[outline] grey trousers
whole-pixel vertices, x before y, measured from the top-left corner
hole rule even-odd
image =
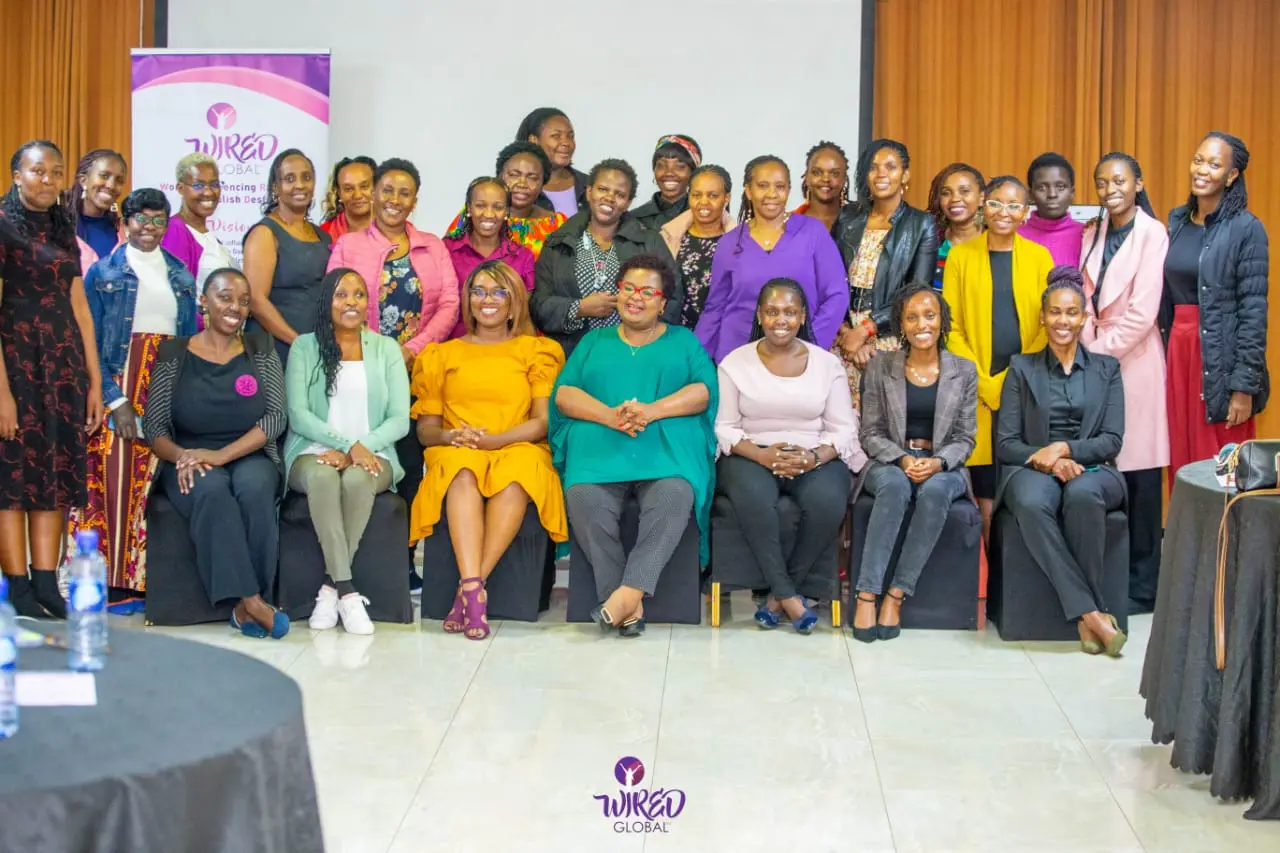
[[[661,574],[674,553],[688,525],[693,506],[693,492],[688,482],[680,478],[665,478],[653,480],[607,484],[578,484],[566,491],[567,512],[574,535],[592,565],[599,600],[603,602],[621,585],[640,589],[647,595],[652,595]],[[639,527],[635,545],[629,554],[625,552],[621,537],[621,518],[628,495],[634,495],[639,505]]]
[[[389,462],[383,460],[382,469],[376,477],[353,465],[340,472],[333,467],[321,464],[317,455],[304,454],[296,458],[289,472],[288,487],[307,496],[311,518],[323,555],[329,580],[334,583],[352,579],[351,564],[371,515],[375,496],[390,487],[392,474]]]

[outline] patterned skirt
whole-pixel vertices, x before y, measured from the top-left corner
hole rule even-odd
[[[88,503],[84,510],[74,510],[70,515],[68,553],[74,553],[74,535],[80,529],[96,530],[99,534],[100,549],[108,568],[108,585],[113,588],[146,592],[146,503],[157,462],[145,440],[125,441],[117,438],[109,420],[89,439],[87,450]],[[137,414],[140,430],[145,438],[145,407],[152,369],[160,343],[170,336],[156,334],[135,334],[131,337],[128,356],[121,376],[114,377]]]
[[[860,411],[860,392],[861,370],[850,360],[846,358],[837,341],[832,346],[831,351],[839,357],[844,365],[848,379],[849,386],[855,410]],[[886,336],[877,336],[874,341],[877,352],[895,352],[901,349],[901,341],[898,337]],[[850,314],[852,323],[856,324],[869,315],[870,311],[855,311]]]

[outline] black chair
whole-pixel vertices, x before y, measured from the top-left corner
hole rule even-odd
[[[987,615],[998,626],[1001,639],[1008,641],[1026,640],[1033,641],[1078,640],[1076,624],[1065,619],[1060,599],[1048,578],[1027,550],[1015,518],[1010,511],[1002,509],[993,517]],[[1122,632],[1128,629],[1129,533],[1126,513],[1117,509],[1107,514],[1104,534],[1106,538],[1103,589],[1103,595]]]
[[[695,516],[691,514],[687,527],[673,555],[661,574],[654,595],[644,601],[645,622],[656,624],[701,624],[699,532]],[[566,622],[590,622],[590,611],[601,602],[597,595],[593,568],[574,537],[570,528],[570,573]],[[638,534],[639,508],[634,498],[628,498],[621,519],[622,542],[627,554],[633,548]]]
[[[407,573],[404,569],[408,534],[408,515],[406,503],[393,491],[384,491],[375,497],[372,514],[352,563],[352,583],[362,595],[369,599],[368,615],[374,622],[412,623],[413,617]],[[278,576],[277,606],[294,620],[309,618],[314,608],[316,594],[324,582],[325,570],[322,552],[312,524],[306,495],[290,491],[285,497],[280,510],[280,560]]]
[[[530,622],[537,621],[542,606],[549,538],[541,523],[536,505],[530,502],[516,537],[501,558],[486,583],[488,618]],[[434,526],[432,535],[423,540],[423,585],[421,593],[422,619],[443,620],[451,608],[460,578],[456,558],[450,541],[446,515],[443,506],[441,520]]]
[[[741,526],[729,498],[718,493],[713,500],[711,520],[711,626],[720,627],[721,589],[766,589],[767,583],[756,559],[741,532]],[[811,570],[804,583],[797,591],[807,598],[831,601],[832,628],[839,628],[841,624],[840,601],[840,584],[838,562],[839,532],[839,528],[832,531],[830,543]],[[783,553],[789,555],[794,548],[801,519],[801,507],[785,494],[778,502]]]
[[[915,592],[901,608],[901,624],[904,629],[960,630],[976,630],[978,623],[980,572],[981,514],[975,503],[966,496],[953,502],[943,529],[917,583]],[[852,539],[849,571],[851,608],[856,594],[855,589],[874,500],[871,494],[864,492],[852,503]],[[913,501],[907,512],[897,538],[886,575],[885,589],[890,589],[915,506]]]
[[[162,487],[156,485],[150,495],[147,504],[147,587],[145,601],[145,620],[148,625],[177,626],[229,621],[236,602],[229,601],[216,606],[211,605],[197,566],[194,543],[191,538],[187,519],[180,515],[164,493]]]

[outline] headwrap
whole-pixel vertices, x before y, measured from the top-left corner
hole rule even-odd
[[[698,168],[702,162],[702,152],[697,143],[689,136],[677,134],[671,134],[660,137],[655,148],[655,152],[667,146],[675,146],[686,152],[691,159],[693,168]]]

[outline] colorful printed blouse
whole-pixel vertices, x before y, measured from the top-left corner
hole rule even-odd
[[[550,234],[564,224],[568,217],[563,213],[558,212],[550,217],[508,217],[507,223],[510,236],[516,243],[530,249],[536,260],[539,256],[546,239]],[[447,238],[456,238],[465,235],[461,223],[461,214],[460,212],[450,224],[445,236]]]
[[[395,339],[403,346],[418,333],[422,303],[422,292],[420,282],[411,264],[409,254],[399,258],[386,260],[382,268],[379,295],[379,332]]]
[[[696,237],[686,232],[680,244],[677,260],[686,289],[685,301],[682,308],[681,325],[691,329],[695,327],[705,305],[710,283],[713,259],[721,237]]]

